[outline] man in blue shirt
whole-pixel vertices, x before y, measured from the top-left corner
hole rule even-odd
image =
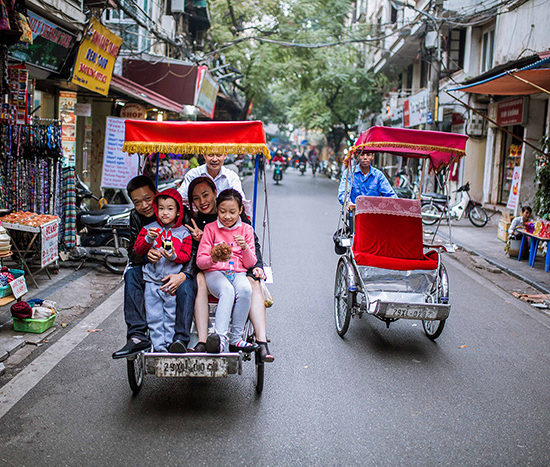
[[[357,156],[357,164],[354,171],[348,179],[347,184],[348,192],[352,183],[348,206],[349,210],[354,210],[356,197],[360,195],[371,196],[397,197],[389,182],[381,171],[371,166],[375,153],[360,152]],[[338,198],[341,204],[344,204],[346,191],[346,179],[347,171],[344,171],[338,189]]]

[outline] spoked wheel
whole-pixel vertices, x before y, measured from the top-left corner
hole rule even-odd
[[[422,222],[425,225],[432,225],[436,223],[441,217],[442,212],[440,208],[433,204],[425,204],[421,206]]]
[[[344,260],[340,260],[338,264],[335,281],[334,298],[334,313],[336,329],[340,337],[344,337],[349,327],[350,322],[353,297],[351,292],[349,290],[349,282],[346,262]]]
[[[134,395],[138,394],[142,387],[144,378],[144,359],[143,354],[139,354],[133,358],[127,358],[127,367],[128,381],[131,389]]]
[[[488,220],[488,216],[485,210],[480,206],[473,206],[471,210],[469,211],[468,215],[469,219],[474,226],[479,227],[483,227],[487,224]]]
[[[260,352],[256,350],[255,355],[255,364],[256,368],[255,375],[255,388],[257,394],[261,394],[263,390],[264,384],[264,371],[265,369],[264,364],[261,360]]]
[[[449,285],[447,273],[445,266],[441,263],[439,274],[437,290],[435,299],[437,303],[449,303]],[[434,340],[440,336],[444,328],[446,320],[423,320],[422,322],[425,333],[430,340]]]

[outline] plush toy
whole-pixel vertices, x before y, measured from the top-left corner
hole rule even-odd
[[[214,262],[223,262],[227,261],[231,258],[232,254],[232,248],[228,245],[224,243],[221,243],[216,245],[212,248],[210,253],[211,257]]]

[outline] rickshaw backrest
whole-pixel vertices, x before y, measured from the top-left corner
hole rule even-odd
[[[380,197],[358,196],[356,200],[356,224],[353,248],[354,255],[363,254],[380,256],[390,258],[413,260],[421,260],[425,259],[423,252],[423,238],[420,200]]]

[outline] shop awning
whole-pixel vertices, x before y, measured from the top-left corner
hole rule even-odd
[[[495,95],[527,95],[545,92],[550,93],[550,57],[540,60],[533,64],[520,69],[508,70],[489,78],[466,85],[451,89],[448,91],[461,91],[474,94]]]
[[[183,105],[176,102],[135,82],[123,77],[119,75],[113,74],[110,85],[110,89],[136,100],[149,104],[157,108],[178,113],[183,112]]]

